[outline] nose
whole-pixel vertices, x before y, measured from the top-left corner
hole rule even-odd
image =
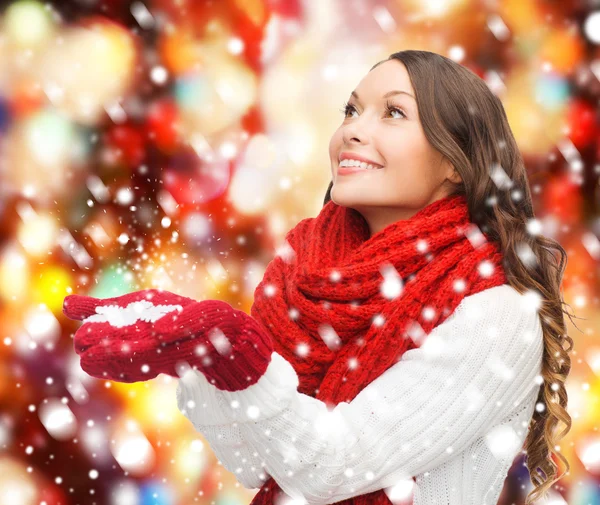
[[[367,137],[366,130],[365,121],[358,118],[343,126],[342,135],[343,142],[346,144],[357,143],[361,143],[365,142]]]

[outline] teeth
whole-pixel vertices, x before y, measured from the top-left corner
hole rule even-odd
[[[373,164],[368,164],[364,162],[360,162],[357,160],[347,159],[343,159],[339,164],[340,167],[359,167],[363,169],[377,169],[382,167],[371,165]]]

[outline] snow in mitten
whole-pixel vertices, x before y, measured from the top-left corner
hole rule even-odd
[[[215,386],[227,390],[244,389],[258,380],[270,362],[272,347],[270,338],[252,317],[222,301],[216,300],[197,301],[161,290],[144,290],[118,297],[103,299],[74,295],[66,296],[63,310],[67,316],[84,322],[75,335],[75,350],[81,357],[81,366],[88,374],[98,378],[106,378],[122,382],[134,382],[148,380],[161,373],[179,377],[189,366],[202,371]]]
[[[74,336],[74,349],[81,359],[81,368],[91,376],[123,382],[132,382],[148,380],[161,373],[169,373],[175,375],[174,371],[168,370],[150,369],[147,365],[148,355],[161,353],[176,340],[177,336],[167,331],[159,335],[153,329],[154,324],[168,313],[181,310],[195,300],[162,290],[153,289],[147,289],[120,296],[102,299],[80,295],[70,295],[64,298],[63,311],[68,318],[84,321]]]

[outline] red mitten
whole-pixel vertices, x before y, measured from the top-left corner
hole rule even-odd
[[[150,289],[112,298],[100,299],[72,294],[65,298],[63,311],[67,316],[84,322],[75,335],[75,350],[81,357],[81,367],[91,376],[123,382],[149,381],[161,372],[178,377],[186,370],[186,364],[203,372],[207,379],[218,388],[231,391],[243,389],[259,380],[269,364],[273,349],[271,339],[253,318],[240,310],[233,309],[228,303],[217,300],[197,301],[165,291]]]
[[[272,339],[257,321],[243,311],[235,309],[225,302],[210,300],[189,304],[180,312],[171,313],[156,323],[155,329],[159,334],[168,331],[174,331],[183,338],[177,349],[184,351],[173,358],[185,360],[185,356],[192,357],[193,362],[188,359],[189,364],[203,373],[209,381],[219,389],[230,391],[242,390],[257,382],[265,372],[270,362],[273,351]],[[162,357],[166,358],[171,356],[163,353]]]
[[[160,373],[168,373],[172,371],[143,367],[152,355],[168,351],[177,339],[176,335],[167,333],[158,335],[154,330],[155,323],[169,313],[181,310],[196,300],[163,290],[153,289],[147,289],[116,297],[101,299],[80,295],[70,295],[64,298],[63,311],[68,318],[84,321],[74,336],[74,347],[81,360],[81,368],[91,376],[123,382],[145,381],[153,378]]]

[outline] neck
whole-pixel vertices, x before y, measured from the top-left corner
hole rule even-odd
[[[420,207],[394,206],[377,206],[353,207],[365,220],[369,228],[369,237],[381,231],[391,224],[396,222],[410,219],[418,212],[432,203],[448,196],[446,193],[441,195],[433,195],[429,201]]]
[[[388,226],[398,221],[410,219],[413,216],[421,209],[419,208],[395,207],[375,207],[371,206],[366,208],[358,207],[353,207],[365,220],[368,225],[370,237],[379,232]]]

